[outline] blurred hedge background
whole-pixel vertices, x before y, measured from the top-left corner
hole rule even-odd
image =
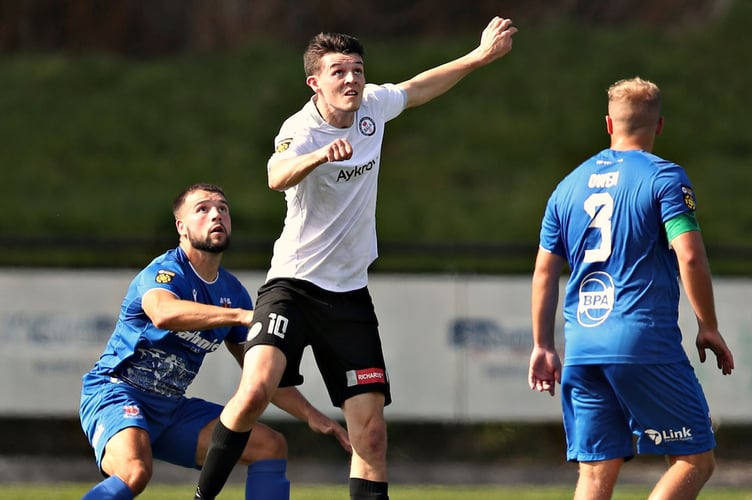
[[[602,119],[606,111],[605,90],[614,80],[637,75],[656,81],[663,90],[667,126],[654,151],[684,166],[695,184],[700,217],[714,270],[721,274],[752,274],[752,210],[748,206],[752,189],[752,132],[747,115],[752,108],[749,23],[752,19],[752,3],[739,0],[563,0],[450,2],[446,1],[318,1],[164,0],[138,1],[74,0],[0,0],[0,213],[0,266],[139,267],[176,241],[169,203],[189,182],[206,181],[222,184],[231,199],[235,236],[225,261],[232,268],[265,269],[284,217],[284,196],[266,188],[265,165],[280,123],[310,97],[301,66],[305,42],[318,31],[338,30],[357,35],[366,45],[366,77],[373,83],[398,82],[473,49],[490,16],[512,17],[519,29],[512,52],[504,59],[474,73],[444,97],[404,114],[389,124],[382,162],[378,215],[381,254],[374,271],[526,273],[531,271],[544,202],[560,178],[584,159],[609,144]]]

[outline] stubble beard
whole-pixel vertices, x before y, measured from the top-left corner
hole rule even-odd
[[[211,253],[218,254],[223,252],[230,246],[230,236],[226,235],[225,239],[220,243],[216,244],[211,241],[210,235],[203,239],[196,238],[192,235],[189,235],[189,242],[194,249]]]

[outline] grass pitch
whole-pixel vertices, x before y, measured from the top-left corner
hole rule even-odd
[[[518,486],[512,487],[488,486],[469,487],[465,486],[401,485],[390,485],[390,498],[394,500],[555,500],[572,498],[573,486],[553,486],[547,487]],[[0,499],[15,500],[78,500],[92,485],[77,483],[62,483],[45,485],[0,485]],[[332,500],[348,498],[347,486],[292,485],[291,500]],[[148,487],[138,499],[149,500],[184,500],[190,497],[194,485],[174,485],[156,484]],[[752,489],[706,488],[698,498],[708,500],[752,500]],[[633,486],[617,487],[613,500],[643,500],[649,493],[649,488]],[[220,496],[219,500],[243,499],[243,486],[229,485]]]

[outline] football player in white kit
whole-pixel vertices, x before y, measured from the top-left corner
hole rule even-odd
[[[306,82],[315,95],[283,124],[275,140],[275,151],[267,165],[269,188],[285,193],[287,212],[281,236],[276,242],[266,284],[259,289],[255,315],[249,330],[243,375],[238,389],[221,414],[199,481],[195,498],[212,499],[220,492],[252,429],[277,388],[302,384],[299,366],[304,347],[310,345],[333,404],[342,409],[353,450],[350,471],[350,499],[388,499],[386,452],[387,435],[383,409],[391,401],[388,378],[374,308],[367,286],[367,269],[377,256],[375,218],[377,186],[385,124],[407,108],[419,106],[446,92],[469,73],[504,56],[512,49],[512,37],[517,31],[511,20],[494,17],[483,31],[479,46],[462,57],[423,72],[401,84],[366,84],[362,44],[353,36],[324,32],[312,38],[304,55]]]

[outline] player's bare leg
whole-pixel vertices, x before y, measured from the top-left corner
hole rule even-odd
[[[382,393],[368,393],[355,396],[345,401],[342,407],[352,448],[352,455],[350,472],[351,484],[351,499],[362,498],[353,490],[365,488],[371,491],[378,489],[383,496],[369,496],[369,498],[387,498],[387,467],[386,463],[387,435],[386,424],[383,413],[385,399]]]
[[[258,345],[251,348],[245,353],[243,370],[239,387],[227,404],[220,415],[219,421],[215,424],[205,462],[199,477],[195,498],[212,499],[220,492],[235,465],[247,447],[252,428],[271,400],[280,381],[286,365],[286,356],[276,347],[265,345]]]
[[[266,345],[258,345],[249,349],[244,356],[244,365],[250,369],[243,369],[241,380],[238,389],[226,405],[220,416],[221,422],[229,429],[236,431],[247,431],[251,429],[268,405],[280,381],[286,365],[286,357],[278,348]]]
[[[135,427],[131,427],[123,430],[114,435],[107,443],[101,465],[103,471],[110,476],[117,476],[124,482],[135,496],[143,492],[152,476],[153,468],[152,454],[149,435],[145,430]]]
[[[697,497],[701,489],[713,473],[715,466],[714,454],[712,450],[703,453],[690,455],[668,457],[669,467],[651,492],[648,500],[664,500],[680,498],[689,500]]]
[[[574,500],[607,500],[611,499],[616,481],[621,467],[624,462],[622,458],[590,462],[579,462],[579,476],[574,495]]]

